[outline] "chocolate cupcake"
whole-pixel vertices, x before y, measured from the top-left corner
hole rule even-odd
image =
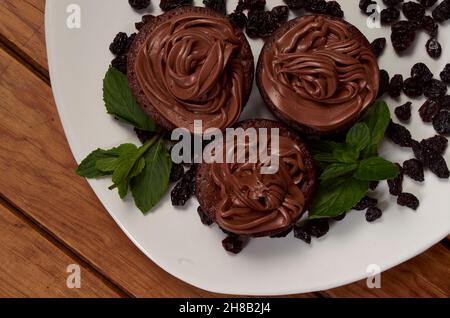
[[[375,100],[379,89],[379,70],[376,59],[365,36],[354,26],[340,19],[319,15],[308,15],[292,20],[276,31],[266,43],[259,58],[257,73],[257,83],[264,100],[274,114],[290,126],[309,134],[326,135],[342,131],[350,127]]]
[[[267,120],[249,120],[237,124],[236,128],[241,128],[239,136],[251,136],[252,130],[257,135],[256,139],[242,138],[230,146],[228,137],[226,141],[216,140],[208,147],[217,151],[213,153],[226,153],[228,157],[234,157],[234,164],[229,161],[199,164],[196,176],[196,195],[203,211],[227,233],[247,237],[274,236],[287,231],[292,228],[308,208],[314,193],[316,181],[316,174],[311,154],[306,145],[296,133],[278,122]],[[262,156],[252,157],[250,149],[257,146],[260,153],[262,148],[267,154],[272,155],[275,160],[261,160]],[[238,160],[235,149],[245,149],[245,160]],[[262,169],[271,166],[274,162],[278,162],[277,167],[265,171]],[[262,137],[265,130],[267,132],[266,137]]]
[[[165,129],[185,128],[194,133],[194,120],[203,120],[203,131],[212,127],[222,129],[232,126],[238,119],[249,97],[252,88],[254,65],[251,49],[245,35],[224,16],[209,9],[198,7],[180,7],[148,21],[139,32],[130,50],[128,61],[128,78],[133,94],[145,112]]]

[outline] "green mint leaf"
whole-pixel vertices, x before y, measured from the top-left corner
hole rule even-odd
[[[314,154],[314,159],[319,162],[324,163],[333,163],[338,162],[335,157],[334,157],[332,153],[331,154],[327,153],[319,153],[315,155]]]
[[[339,177],[353,172],[358,169],[358,164],[356,163],[336,163],[328,166],[324,171],[320,177],[320,180],[324,181]]]
[[[139,129],[146,131],[157,131],[157,126],[135,101],[128,83],[127,77],[119,71],[114,68],[110,67],[107,72],[103,81],[103,97],[108,113],[114,116],[118,119]]]
[[[366,148],[370,143],[370,139],[371,135],[368,126],[364,123],[357,123],[351,128],[347,134],[346,139],[346,143],[353,148],[354,148],[359,152]]]
[[[107,158],[101,159],[97,161],[95,166],[99,171],[107,173],[113,173],[117,166],[118,159],[115,157],[109,157],[111,158]]]
[[[124,152],[129,151],[130,147],[135,145],[128,144],[124,144],[120,146],[109,150],[98,149],[94,151],[90,154],[81,162],[76,171],[78,175],[87,178],[96,178],[112,174],[112,171],[108,171],[108,169],[103,170],[97,168],[97,162],[104,160],[115,159],[120,156]]]
[[[367,159],[362,160],[357,170],[354,175],[356,179],[368,181],[378,181],[390,179],[393,179],[399,175],[399,169],[397,165],[384,159],[380,157],[372,157]]]
[[[77,174],[83,177],[88,178],[96,178],[108,175],[109,173],[98,170],[96,166],[97,161],[103,159],[107,158],[111,158],[111,156],[107,154],[105,150],[101,149],[97,149],[91,153],[81,162],[76,171]]]
[[[314,199],[309,214],[310,219],[337,217],[353,208],[364,196],[367,192],[369,188],[369,181],[364,181],[351,178],[343,178],[339,179],[335,179],[320,183],[318,191]]]
[[[149,212],[154,206],[158,204],[167,191],[169,186],[169,179],[172,163],[170,156],[162,139],[160,139],[152,145],[145,155],[145,167],[141,173],[131,180],[131,190],[136,206],[144,213]]]
[[[130,173],[133,167],[139,158],[139,150],[135,145],[134,148],[129,151],[122,153],[118,158],[116,163],[116,167],[113,173],[112,180],[115,185],[118,185],[125,181]]]
[[[365,112],[360,121],[361,123],[365,123],[369,129],[371,136],[370,145],[376,145],[376,148],[384,137],[391,118],[390,111],[388,105],[384,101],[380,101],[375,103]],[[372,147],[371,152],[373,153],[374,149]]]
[[[337,149],[333,151],[333,156],[338,162],[345,163],[356,163],[359,157],[359,152],[357,149],[349,148],[345,148],[343,149]]]

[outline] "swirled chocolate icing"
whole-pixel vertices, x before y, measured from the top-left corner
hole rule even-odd
[[[163,117],[175,126],[186,128],[193,132],[193,120],[203,120],[203,126],[204,130],[212,127],[221,129],[231,126],[239,117],[243,108],[244,98],[243,87],[244,68],[237,56],[243,41],[236,35],[234,29],[227,19],[213,16],[200,12],[188,12],[183,14],[177,14],[161,23],[149,34],[136,59],[135,70],[140,87],[149,101]]]
[[[273,233],[286,228],[296,222],[305,210],[305,195],[301,190],[301,186],[305,178],[305,167],[301,150],[294,140],[280,135],[279,142],[279,169],[276,174],[261,174],[261,167],[265,164],[260,161],[256,163],[216,163],[212,165],[211,174],[214,182],[220,189],[220,201],[216,210],[215,218],[220,227],[235,234],[254,236],[264,233]],[[237,149],[238,145],[234,145],[233,152]],[[245,149],[249,149],[248,142]]]
[[[350,122],[361,114],[363,110],[373,103],[378,93],[379,79],[379,71],[375,55],[364,42],[363,35],[359,36],[350,29],[350,25],[342,21],[321,16],[305,16],[296,20],[294,24],[282,35],[271,43],[271,49],[265,49],[262,58],[260,85],[278,112],[289,120],[312,128],[317,131],[322,132],[332,131]]]

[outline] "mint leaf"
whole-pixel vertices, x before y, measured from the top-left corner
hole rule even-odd
[[[358,123],[352,127],[347,134],[346,139],[346,143],[350,146],[355,149],[359,152],[366,148],[370,143],[370,139],[371,135],[368,126],[364,123]]]
[[[103,81],[103,97],[108,114],[115,116],[118,119],[139,129],[146,131],[151,131],[153,132],[157,130],[157,126],[135,101],[128,83],[127,77],[119,71],[114,68],[110,67],[107,72]]]
[[[96,178],[112,174],[112,171],[105,169],[105,170],[97,168],[98,161],[116,159],[125,151],[130,148],[130,144],[125,144],[118,147],[108,150],[98,149],[94,151],[90,154],[81,162],[76,171],[77,174],[83,177],[88,178]]]
[[[107,173],[111,173],[116,169],[118,160],[117,161],[117,157],[109,157],[111,158],[107,158],[101,159],[97,161],[95,166],[99,171]]]
[[[390,111],[388,105],[384,101],[380,101],[375,103],[370,107],[368,109],[361,118],[360,122],[365,123],[369,129],[371,136],[370,145],[374,145],[378,148],[379,143],[381,142],[385,135],[386,130],[389,124],[391,116],[390,115]],[[371,153],[374,149],[372,146]]]
[[[131,189],[136,206],[144,213],[148,212],[158,203],[168,190],[169,183],[169,179],[172,163],[170,156],[166,148],[163,140],[159,139],[156,143],[154,143],[144,156],[145,160],[145,168],[140,174],[131,180]]]
[[[139,161],[139,150],[135,145],[134,148],[127,152],[122,153],[117,160],[115,169],[113,173],[112,180],[115,185],[119,185],[120,183],[124,182],[138,159]]]
[[[309,215],[310,219],[336,217],[350,210],[362,199],[369,189],[369,181],[364,181],[351,178],[342,178],[323,182],[319,185],[319,189],[315,196]]]
[[[324,181],[339,177],[350,173],[355,171],[358,167],[358,163],[336,163],[328,166],[324,171],[320,177],[320,180]]]
[[[371,181],[378,181],[390,179],[393,179],[399,175],[399,169],[397,165],[384,159],[380,157],[372,157],[361,161],[357,171],[355,172],[354,177],[360,180]]]
[[[342,163],[354,163],[358,160],[359,156],[359,151],[356,149],[349,148],[346,148],[342,149],[335,149],[333,152],[333,157],[338,161]]]

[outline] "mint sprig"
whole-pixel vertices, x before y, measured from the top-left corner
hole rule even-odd
[[[139,147],[133,144],[124,144],[108,150],[98,149],[89,154],[81,163],[76,171],[79,175],[90,179],[111,176],[113,184],[109,187],[110,191],[117,188],[120,198],[125,198],[130,189],[137,207],[144,213],[149,212],[161,199],[167,191],[169,186],[169,180],[172,164],[162,133],[158,133],[159,127],[144,112],[136,102],[130,90],[126,76],[110,66],[105,76],[103,83],[103,95],[107,112],[119,120],[144,131],[157,132],[155,136]]]
[[[344,143],[325,141],[319,141],[312,145],[313,157],[323,171],[320,177],[319,189],[315,197],[309,214],[311,218],[323,218],[336,217],[348,211],[360,201],[368,191],[370,181],[376,181],[392,179],[398,176],[399,172],[397,165],[378,156],[378,147],[384,136],[390,120],[390,112],[386,102],[376,102],[348,132]]]
[[[108,114],[112,115],[117,119],[123,122],[131,125],[141,130],[153,132],[157,131],[157,126],[151,118],[145,114],[145,113],[135,100],[133,96],[126,76],[119,71],[112,67],[110,67],[107,72],[103,81],[103,98]]]

